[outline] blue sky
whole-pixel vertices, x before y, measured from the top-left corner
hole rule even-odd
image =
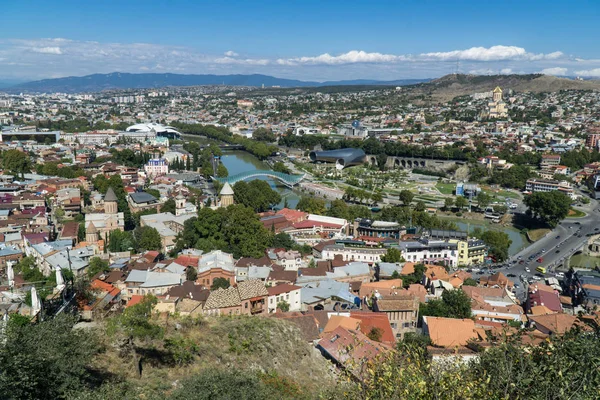
[[[14,1],[4,4],[0,40],[0,79],[31,79],[112,72],[237,73],[260,73],[307,80],[355,79],[359,78],[388,79],[436,77],[455,71],[458,59],[460,73],[517,73],[542,72],[558,75],[600,76],[599,32],[600,1],[504,0],[495,2],[458,0],[384,1],[192,1],[114,1]]]

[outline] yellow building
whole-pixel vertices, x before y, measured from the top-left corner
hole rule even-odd
[[[487,254],[487,247],[483,241],[478,239],[468,239],[466,240],[449,240],[452,242],[457,243],[458,256],[457,265],[461,266],[467,266],[472,265],[479,264],[483,263]]]
[[[503,118],[507,117],[508,113],[507,114],[506,104],[503,100],[503,93],[501,87],[496,87],[493,91],[492,100],[488,104],[488,118]]]

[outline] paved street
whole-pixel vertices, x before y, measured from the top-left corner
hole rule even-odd
[[[519,284],[517,295],[520,299],[524,293],[524,286],[518,278],[523,275],[531,279],[536,273],[536,267],[542,266],[547,268],[546,277],[553,276],[557,269],[564,272],[566,268],[560,268],[568,257],[580,249],[589,238],[587,234],[600,233],[600,213],[597,201],[592,200],[590,204],[579,208],[588,214],[581,218],[568,218],[564,220],[546,236],[517,253],[508,260],[509,266],[493,270],[493,274],[500,271],[506,275],[511,274],[517,276],[509,278]],[[541,264],[536,260],[540,257],[544,258]],[[483,275],[475,275],[476,279]],[[530,269],[528,273],[525,268]]]

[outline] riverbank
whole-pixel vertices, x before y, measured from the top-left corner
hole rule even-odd
[[[480,228],[484,230],[493,230],[506,232],[512,242],[509,248],[509,256],[516,254],[523,249],[530,245],[530,244],[525,234],[520,230],[512,226],[506,226],[493,223],[487,220],[475,220],[458,217],[439,215],[438,218],[454,222],[458,226],[459,230],[469,233],[475,228]]]

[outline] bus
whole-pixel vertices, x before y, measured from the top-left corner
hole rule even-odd
[[[540,266],[536,268],[536,271],[541,273],[544,274],[546,273],[546,269],[547,268]]]

